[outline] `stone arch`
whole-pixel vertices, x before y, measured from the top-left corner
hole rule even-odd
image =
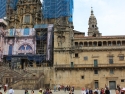
[[[93,44],[92,41],[89,41],[89,45],[90,47],[94,45]]]
[[[83,46],[83,42],[79,42],[79,46]]]
[[[121,41],[117,41],[117,45],[120,46],[121,45]]]
[[[25,44],[24,45],[21,45],[18,50],[25,50],[25,45],[26,45],[27,45],[26,50],[30,50],[28,49],[32,50],[32,47],[30,45]]]
[[[84,42],[84,46],[87,47],[88,46],[88,42]]]
[[[112,44],[112,42],[110,41],[108,41],[108,46],[111,46]]]
[[[33,48],[31,44],[27,43],[22,43],[24,44],[20,44],[18,47],[18,49],[23,45],[27,45],[31,46],[31,47],[33,51]]]
[[[98,41],[98,46],[102,46],[102,41]]]
[[[116,41],[112,41],[112,45],[115,46],[116,46]]]
[[[97,41],[94,41],[93,44],[93,46],[97,46]]]

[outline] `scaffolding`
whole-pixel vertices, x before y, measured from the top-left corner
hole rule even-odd
[[[7,14],[7,10],[9,9],[16,10],[17,8],[17,6],[18,0],[0,0],[0,18],[4,18]]]
[[[69,21],[68,19],[69,22],[73,22],[73,17],[72,19],[73,15],[73,0],[43,0],[43,5],[42,9],[43,13],[43,17],[44,19],[48,19],[55,18],[53,19],[57,18],[64,17],[69,17]]]
[[[17,6],[18,0],[8,0],[10,3],[10,7],[14,10],[18,9],[17,8]]]
[[[40,61],[37,62],[42,62],[46,60],[46,48],[45,50],[47,43],[46,45],[47,41],[47,29],[48,25],[46,24],[38,24],[40,25],[35,25],[34,27],[36,31],[36,54],[41,56],[36,58]]]
[[[6,15],[6,0],[0,0],[0,18],[4,18]]]

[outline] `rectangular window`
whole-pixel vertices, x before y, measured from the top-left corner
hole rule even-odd
[[[78,42],[75,42],[75,46],[78,46]]]
[[[109,59],[109,64],[113,64],[113,56],[110,56]]]
[[[24,31],[24,35],[29,35],[29,28],[25,28]]]
[[[86,57],[85,55],[84,60],[87,61],[88,59],[87,55]]]
[[[124,56],[119,56],[119,60],[122,60],[120,61],[124,60]]]
[[[75,57],[78,57],[78,53],[75,53]]]
[[[95,59],[94,62],[94,67],[98,67],[98,60]]]
[[[121,82],[124,82],[124,79],[121,79]]]
[[[15,35],[13,33],[13,29],[10,29],[9,35],[11,36]]]
[[[71,67],[74,67],[74,63],[72,61],[71,63]]]
[[[8,55],[12,55],[13,49],[13,45],[9,45],[9,48]]]
[[[30,15],[25,15],[24,23],[25,22],[26,23],[30,23]]]
[[[84,76],[81,76],[81,79],[84,79]]]
[[[110,74],[114,74],[114,70],[112,69],[110,69]]]
[[[94,74],[98,74],[98,70],[94,70]]]

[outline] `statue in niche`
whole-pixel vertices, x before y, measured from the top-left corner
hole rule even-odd
[[[65,41],[65,36],[62,36],[62,43],[66,42]]]
[[[57,41],[60,42],[61,41],[61,37],[59,36],[58,35]]]
[[[28,6],[26,6],[26,12],[30,12],[30,7]]]
[[[20,14],[23,14],[23,9],[21,7],[20,12]]]

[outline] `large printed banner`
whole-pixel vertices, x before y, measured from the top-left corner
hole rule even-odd
[[[52,54],[53,46],[53,30],[54,32],[53,26],[54,28],[53,24],[42,24],[40,25],[39,25],[35,28],[36,27],[32,28],[16,29],[9,29],[5,31],[2,30],[4,29],[0,29],[0,62],[2,57],[3,59],[3,55],[9,56],[8,57],[12,55],[12,56],[15,55],[35,55],[36,53],[36,40],[37,42],[36,34],[36,30],[43,29],[47,29],[45,34],[44,35],[44,36],[42,34],[40,39],[43,41],[46,41],[46,44],[42,45],[46,47],[46,55],[43,56],[46,58],[46,61],[52,61],[53,53]],[[40,59],[44,58],[43,57],[42,55]],[[44,37],[45,39],[41,39]]]
[[[10,36],[8,37],[6,37],[4,42],[3,49],[4,47],[3,55],[24,55],[31,54],[35,54],[36,50],[36,46],[35,35],[35,29],[33,28],[27,28],[23,29],[8,29],[7,33],[6,31],[6,36]],[[17,36],[19,37],[16,37]]]
[[[33,28],[25,28],[23,29],[8,29],[8,32],[6,32],[6,36],[34,36],[35,34],[35,29]]]
[[[48,61],[52,61],[52,58],[53,54],[52,56],[53,44],[53,32],[54,28],[53,30],[53,24],[49,24],[48,26],[47,39],[47,44],[46,57],[47,62]]]

